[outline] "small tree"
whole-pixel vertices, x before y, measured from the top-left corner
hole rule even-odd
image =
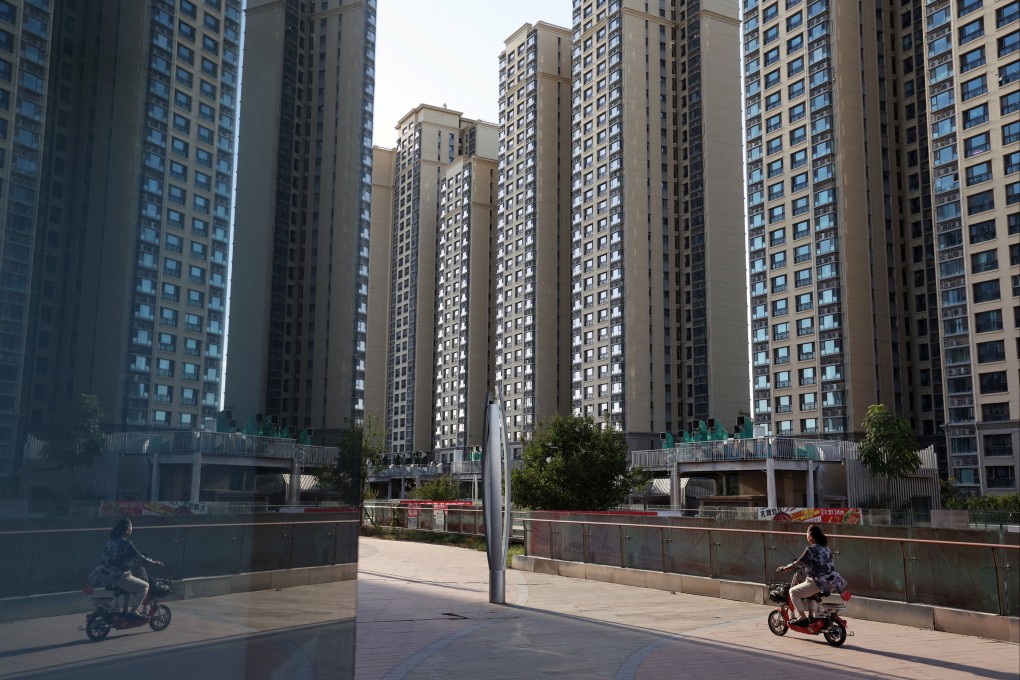
[[[357,506],[363,511],[365,500],[369,491],[368,476],[382,467],[382,433],[377,421],[373,416],[368,416],[364,421],[342,428],[337,446],[339,453],[332,465],[324,466],[311,471],[321,486],[335,491],[342,502]]]
[[[64,467],[73,467],[79,465],[90,465],[106,451],[106,439],[101,427],[103,415],[97,396],[82,394],[71,401],[58,406],[51,415],[51,420],[42,436],[44,443],[41,453],[46,460]]]
[[[872,476],[881,476],[886,478],[886,497],[891,498],[891,483],[893,479],[899,479],[917,471],[923,462],[917,452],[918,446],[916,434],[907,420],[895,416],[882,404],[873,404],[868,409],[863,422],[865,436],[859,447],[859,455],[862,463]]]
[[[625,502],[631,490],[647,483],[649,474],[641,469],[629,469],[628,450],[624,435],[606,425],[600,428],[591,417],[554,415],[539,425],[535,435],[527,445],[523,454],[524,467],[512,472],[512,497],[515,505],[540,510],[564,510],[595,511],[606,510]]]
[[[443,475],[431,481],[424,482],[415,489],[412,494],[413,498],[421,500],[444,501],[451,501],[461,499],[461,494],[460,483],[450,475]]]

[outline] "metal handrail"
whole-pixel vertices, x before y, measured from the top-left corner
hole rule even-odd
[[[212,527],[257,526],[291,525],[297,523],[304,525],[311,524],[326,524],[361,523],[360,517],[355,519],[308,520],[261,522],[226,522],[191,524],[178,524],[135,526],[135,530],[140,531],[159,529],[190,529]],[[0,536],[34,535],[50,533],[61,533],[110,532],[110,526],[97,527],[22,530],[10,531],[0,530]],[[356,508],[352,510],[338,510],[342,512],[357,512]]]
[[[721,528],[713,527],[691,527],[675,525],[664,525],[631,523],[603,522],[524,517],[524,521],[572,524],[646,528],[650,527],[694,531],[713,531],[735,533],[790,535],[790,531]],[[1002,548],[1020,550],[1020,545],[979,543],[973,542],[935,540],[931,539],[899,538],[868,536],[859,536],[848,534],[829,534],[830,538],[836,537],[857,540],[868,540],[894,542],[899,543],[944,544],[957,545],[967,547]]]

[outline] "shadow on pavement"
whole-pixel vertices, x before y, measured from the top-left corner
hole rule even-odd
[[[211,679],[220,680],[332,678],[354,678],[355,626],[353,619],[219,639],[213,642],[175,645],[142,651],[130,651],[85,662],[59,662],[18,676],[26,680],[93,680],[97,678],[143,677],[147,680],[190,680]],[[97,643],[84,643],[101,645],[113,643],[116,637]],[[22,650],[11,650],[7,655],[16,654]],[[70,646],[77,642],[53,647]]]

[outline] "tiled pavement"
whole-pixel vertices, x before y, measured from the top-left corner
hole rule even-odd
[[[0,678],[95,678],[126,677],[233,680],[243,678],[350,678],[350,656],[355,642],[349,603],[357,588],[356,676],[360,680],[542,678],[757,678],[826,676],[836,678],[1017,678],[1020,673],[1020,645],[867,621],[849,621],[853,635],[842,648],[832,648],[821,638],[789,633],[781,639],[770,634],[765,621],[770,607],[519,571],[507,571],[506,606],[488,604],[488,571],[484,553],[433,545],[361,539],[358,583],[336,583],[174,602],[172,626],[158,634],[144,628],[114,632],[102,643],[89,643],[78,629],[84,616],[62,616],[0,625]]]

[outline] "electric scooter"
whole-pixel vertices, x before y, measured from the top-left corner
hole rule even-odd
[[[847,622],[837,613],[847,608],[847,603],[851,598],[851,593],[845,589],[839,595],[841,601],[837,602],[822,599],[832,594],[824,589],[812,598],[820,603],[820,615],[812,622],[805,625],[791,625],[796,609],[793,604],[789,593],[791,588],[803,581],[806,577],[803,570],[797,570],[789,583],[782,581],[771,581],[767,584],[769,600],[782,605],[770,613],[768,617],[769,631],[778,636],[784,636],[789,629],[802,634],[815,635],[822,634],[829,645],[838,646],[844,644],[848,635],[852,636],[853,632],[847,630]]]
[[[161,598],[169,594],[173,588],[170,577],[151,578],[139,567],[139,577],[149,582],[149,591],[137,609],[146,616],[131,616],[123,611],[130,593],[119,588],[107,589],[107,593],[93,595],[94,590],[91,585],[86,585],[82,591],[89,596],[89,601],[95,605],[95,609],[86,616],[85,624],[78,629],[85,631],[88,638],[93,641],[104,640],[112,629],[123,630],[147,625],[154,631],[162,631],[169,626],[171,619],[171,609],[161,602]]]

